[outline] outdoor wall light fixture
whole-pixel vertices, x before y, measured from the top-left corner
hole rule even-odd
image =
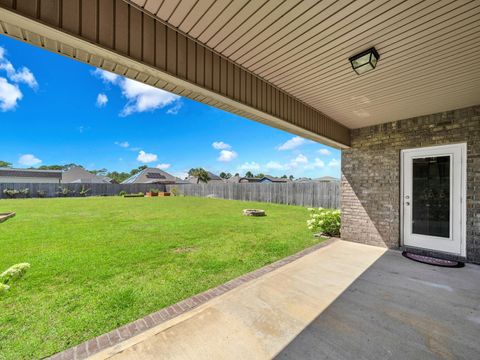
[[[373,47],[349,58],[349,60],[351,63],[352,67],[357,74],[360,75],[369,71],[375,69],[376,66],[379,59],[379,55],[375,48]]]

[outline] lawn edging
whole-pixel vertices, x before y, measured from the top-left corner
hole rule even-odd
[[[65,350],[46,358],[49,360],[57,360],[84,359],[110,347],[114,346],[147,330],[170,320],[203,304],[240,286],[286,265],[334,242],[340,240],[337,238],[327,238],[327,240],[307,248],[297,253],[284,258],[258,269],[240,276],[216,287],[210,289],[155,312],[97,337],[93,338],[71,348]]]

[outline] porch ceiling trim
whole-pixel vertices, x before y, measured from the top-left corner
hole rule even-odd
[[[86,63],[239,115],[338,148],[347,148],[350,144],[350,132],[348,128],[262,79],[203,45],[122,0],[44,0],[21,2],[10,0],[0,0],[0,31],[9,36]]]

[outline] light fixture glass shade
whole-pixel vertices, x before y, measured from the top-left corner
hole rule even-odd
[[[371,48],[356,55],[349,58],[349,60],[351,63],[352,67],[357,74],[360,75],[374,69],[376,66],[379,59],[379,55],[375,48]]]

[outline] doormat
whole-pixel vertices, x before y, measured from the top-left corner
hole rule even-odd
[[[403,250],[402,255],[405,257],[414,261],[436,266],[456,268],[460,268],[465,266],[464,262],[449,260],[441,259],[428,256],[420,255],[404,251]]]

